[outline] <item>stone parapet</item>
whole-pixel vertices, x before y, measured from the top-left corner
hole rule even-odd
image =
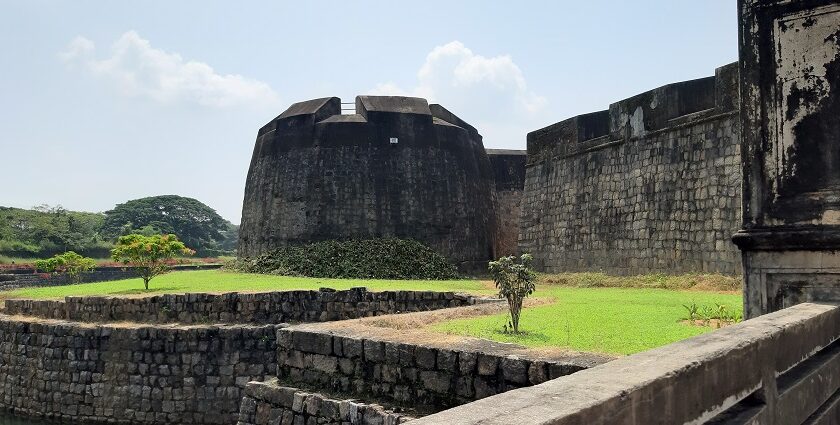
[[[5,314],[87,322],[104,322],[127,321],[145,323],[253,323],[320,322],[401,313],[433,310],[474,304],[476,300],[472,296],[450,292],[414,291],[393,291],[371,292],[362,287],[339,291],[331,289],[283,291],[256,293],[237,293],[211,294],[203,293],[169,294],[138,298],[116,297],[67,297],[63,300],[5,300]]]

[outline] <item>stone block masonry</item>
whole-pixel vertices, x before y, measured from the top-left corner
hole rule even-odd
[[[259,130],[246,182],[238,251],[239,257],[256,256],[285,245],[331,239],[362,239],[388,237],[418,240],[466,270],[483,269],[492,257],[495,222],[490,164],[478,131],[446,109],[420,98],[379,96],[357,96],[355,115],[341,115],[341,99],[333,97],[296,103]]]
[[[613,274],[704,272],[738,274],[741,270],[740,255],[729,239],[740,227],[741,184],[739,142],[741,127],[737,112],[738,68],[734,63],[718,69],[714,77],[668,85],[613,104],[608,110],[575,117],[528,134],[528,159],[521,221],[520,250],[534,254],[536,268],[546,272],[589,271],[601,270]]]
[[[519,254],[518,243],[520,228],[521,205],[523,194],[525,179],[526,151],[520,150],[487,149],[487,151],[494,177],[495,187],[495,197],[494,202],[497,221],[497,230],[494,237],[495,257]]]
[[[276,326],[199,326],[195,327],[149,326],[100,326],[0,315],[0,403],[3,408],[17,414],[41,418],[73,421],[134,424],[233,424],[238,419],[239,403],[246,383],[253,380],[263,380],[274,375],[276,367]]]
[[[427,406],[439,410],[497,394],[513,389],[537,384],[590,367],[589,363],[524,357],[509,354],[513,346],[486,342],[485,347],[443,347],[397,342],[349,333],[340,335],[315,325],[300,325],[278,330],[278,377],[285,383],[345,393],[362,394],[398,404],[418,407]]]
[[[5,300],[5,313],[84,322],[103,322],[126,321],[149,323],[254,323],[321,322],[408,312],[426,311],[474,304],[476,300],[471,296],[449,292],[415,291],[398,291],[368,292],[364,287],[338,291],[325,288],[316,291],[307,290],[249,293],[205,294],[201,293],[171,294],[139,298],[111,297],[66,297],[64,301],[56,300]]]
[[[191,294],[129,299],[95,297],[53,301],[9,300],[7,309],[16,315],[0,314],[0,408],[22,416],[79,423],[170,424],[265,424],[398,424],[415,416],[539,382],[587,368],[591,363],[520,357],[517,346],[487,342],[480,347],[441,347],[384,340],[356,334],[348,322],[333,322],[348,334],[316,330],[327,323],[294,325],[198,324],[118,322],[106,324],[66,320],[70,317],[96,320],[104,317],[156,321],[182,319],[187,305],[228,313],[227,320],[270,320],[254,311],[288,303],[301,306],[294,311],[348,311],[351,303],[356,315],[373,316],[383,308],[427,309],[475,303],[475,299],[457,294],[407,291],[372,293],[357,289],[346,291],[293,291],[258,294]],[[164,306],[171,307],[173,316],[152,314]],[[379,401],[390,407],[356,401],[355,397]],[[31,316],[37,314],[64,318],[59,320]],[[299,388],[281,387],[275,380],[278,376],[283,384]],[[303,315],[317,320],[332,317]]]
[[[345,424],[362,425],[395,425],[414,419],[413,417],[391,411],[379,405],[364,403],[352,400],[337,399],[317,393],[308,392],[296,388],[280,386],[276,379],[265,382],[252,382],[247,384],[241,406],[238,425],[263,425],[304,424],[315,423],[321,425],[341,425]]]

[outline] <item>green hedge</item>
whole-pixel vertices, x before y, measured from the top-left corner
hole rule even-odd
[[[244,272],[330,278],[386,279],[429,279],[440,280],[457,278],[456,268],[442,256],[419,242],[412,240],[388,239],[369,239],[365,240],[331,240],[299,245],[290,245],[253,259],[242,259],[228,267]]]

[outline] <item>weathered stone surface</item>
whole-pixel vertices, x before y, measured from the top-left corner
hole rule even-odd
[[[743,128],[742,151],[750,154],[743,158],[743,228],[733,239],[742,250],[745,262],[745,316],[753,317],[803,302],[840,300],[840,142],[840,5],[835,1],[821,0],[788,4],[778,1],[740,0],[739,5],[741,28],[740,48],[742,97],[741,112]]]
[[[520,359],[506,357],[501,359],[500,366],[504,379],[509,382],[522,385],[528,383],[528,366],[527,361]]]
[[[250,382],[241,403],[237,425],[305,424],[328,425],[380,425],[404,423],[413,419],[413,417],[391,411],[375,404],[369,404],[355,401],[334,399],[324,395],[280,386],[275,378],[264,382]],[[286,393],[290,391],[296,395],[294,400],[275,394],[279,392]]]
[[[526,151],[519,150],[487,149],[495,184],[495,197],[494,202],[497,221],[497,230],[495,236],[495,257],[519,254],[518,243],[520,228],[521,204],[524,190],[526,163]]]
[[[481,137],[476,130],[439,105],[428,105],[424,99],[403,97],[359,96],[356,100],[356,115],[341,115],[339,98],[327,98],[298,103],[259,130],[246,183],[239,247],[240,257],[257,255],[289,243],[337,238],[400,237],[419,240],[459,264],[476,266],[491,259],[496,222],[493,203],[493,177]]]
[[[230,424],[236,421],[247,381],[265,379],[275,373],[277,363],[276,326],[231,325],[227,326],[111,326],[15,317],[0,315],[0,406],[22,415],[51,418],[74,422],[173,424]],[[271,409],[246,402],[244,409],[266,424],[271,418]]]
[[[478,345],[466,343],[463,347],[450,345],[446,347],[425,345],[414,345],[403,342],[377,340],[364,333],[357,336],[354,330],[323,324],[305,324],[285,328],[279,331],[302,335],[290,338],[292,346],[278,348],[278,376],[284,383],[346,393],[351,393],[410,406],[424,405],[446,408],[513,389],[544,382],[550,373],[555,377],[575,372],[609,360],[598,356],[586,356],[573,359],[566,357],[551,360],[547,358],[527,358],[527,353],[511,353],[515,346],[487,341]],[[341,340],[342,351],[328,355],[320,354],[318,346],[307,342],[317,339],[309,334],[317,334]]]
[[[499,361],[499,357],[482,354],[479,354],[477,361],[477,370],[479,375],[486,376],[491,376],[496,374],[497,368]]]
[[[729,238],[740,226],[740,126],[736,104],[738,68],[733,64],[718,69],[714,77],[668,85],[610,105],[610,110],[575,117],[528,134],[528,160],[522,210],[520,250],[534,254],[534,265],[543,272],[558,272],[602,270],[610,274],[669,273],[709,271],[730,274],[740,273],[741,257]]]

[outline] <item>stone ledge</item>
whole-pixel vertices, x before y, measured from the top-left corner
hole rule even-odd
[[[263,382],[250,382],[246,386],[240,409],[238,425],[262,425],[275,424],[309,423],[316,420],[318,424],[333,425],[346,424],[363,425],[394,425],[412,420],[412,416],[397,412],[377,404],[366,403],[353,399],[342,399],[316,392],[312,392],[299,388],[282,386],[276,378]]]

